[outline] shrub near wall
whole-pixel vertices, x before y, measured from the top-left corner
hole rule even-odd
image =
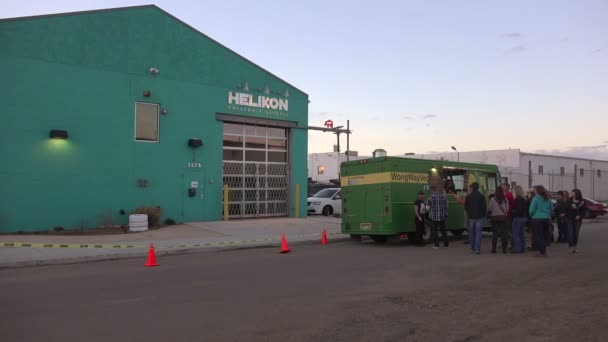
[[[134,214],[144,214],[148,215],[148,223],[149,227],[157,226],[160,224],[162,215],[162,208],[159,206],[150,206],[146,207],[140,207],[135,209],[133,213]]]

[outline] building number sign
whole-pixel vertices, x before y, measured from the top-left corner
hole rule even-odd
[[[187,167],[190,168],[201,168],[202,166],[202,164],[201,163],[193,162],[189,162],[188,164],[187,162]]]

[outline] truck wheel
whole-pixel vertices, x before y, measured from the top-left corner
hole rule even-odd
[[[388,236],[384,235],[371,235],[370,237],[374,242],[379,243],[386,243],[388,239]]]
[[[322,213],[325,216],[331,216],[333,213],[333,208],[330,206],[328,205],[323,208]]]
[[[425,229],[422,238],[423,242],[430,242],[431,238],[431,228],[429,224],[425,224]]]

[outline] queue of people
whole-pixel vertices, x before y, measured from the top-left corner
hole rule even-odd
[[[575,188],[570,194],[566,191],[558,191],[555,206],[553,204],[548,191],[541,185],[536,186],[525,193],[521,185],[514,186],[514,194],[507,183],[496,189],[487,205],[485,196],[479,191],[479,184],[475,182],[469,185],[469,192],[465,199],[457,199],[463,204],[468,220],[468,243],[473,254],[480,254],[483,228],[488,219],[492,225],[492,253],[496,253],[500,238],[502,254],[510,251],[515,254],[524,253],[529,249],[538,252],[537,256],[543,257],[547,256],[547,247],[554,241],[552,217],[555,213],[558,229],[558,236],[555,243],[569,243],[569,253],[573,254],[577,253],[577,246],[583,218],[585,214],[585,203],[580,190]],[[425,202],[424,192],[420,192],[415,203],[416,241],[420,242],[426,225],[431,226],[431,238],[435,249],[439,248],[439,231],[445,247],[449,246],[445,222],[448,215],[448,202],[445,195],[439,192],[437,187],[433,187],[431,197]],[[531,245],[527,248],[525,235],[527,229],[531,234]]]

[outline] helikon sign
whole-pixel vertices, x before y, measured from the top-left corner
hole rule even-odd
[[[229,91],[228,98],[228,104],[232,104],[251,107],[260,108],[279,110],[284,111],[288,111],[288,100],[285,100],[271,97],[261,96],[256,96],[249,94]]]

